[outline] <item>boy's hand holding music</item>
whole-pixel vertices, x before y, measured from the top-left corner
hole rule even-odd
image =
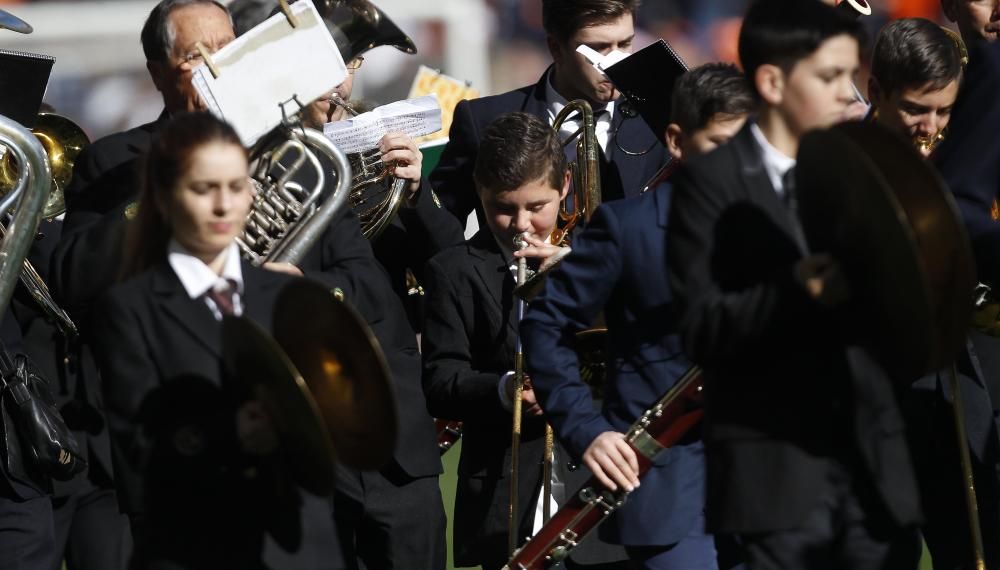
[[[597,479],[610,490],[615,491],[620,487],[626,491],[631,492],[640,485],[638,476],[639,470],[637,458],[634,451],[625,440],[624,434],[612,431],[602,433],[592,442],[583,455],[584,464],[589,468]]]
[[[413,139],[404,133],[396,132],[389,132],[378,142],[383,162],[393,163],[394,167],[392,173],[396,178],[408,180],[406,199],[408,202],[413,200],[420,188],[422,169],[422,154]]]

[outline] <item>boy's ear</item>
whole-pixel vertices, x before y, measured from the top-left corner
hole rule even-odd
[[[764,64],[758,67],[754,75],[754,83],[762,99],[768,104],[773,106],[782,103],[786,79],[785,74],[781,68],[772,64]]]
[[[560,201],[565,200],[570,190],[571,180],[571,172],[567,169],[564,176],[563,186],[560,195]]]
[[[666,146],[669,153],[675,160],[683,160],[682,146],[684,141],[684,135],[683,131],[679,125],[675,123],[670,123],[665,131],[664,136]]]

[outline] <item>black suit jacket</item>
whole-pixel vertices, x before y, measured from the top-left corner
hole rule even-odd
[[[505,93],[473,100],[461,101],[456,107],[449,140],[435,169],[431,174],[430,181],[445,207],[464,224],[469,212],[481,209],[473,180],[473,172],[481,137],[491,122],[503,114],[517,111],[530,113],[548,122],[548,109],[545,83],[551,70],[551,66],[536,84]],[[607,201],[624,197],[637,196],[644,185],[667,159],[666,151],[659,139],[639,117],[627,119],[619,106],[615,111],[610,132],[617,133],[617,140],[624,149],[637,153],[651,147],[650,152],[640,156],[630,156],[618,148],[613,137],[609,142],[607,152],[601,151],[601,167],[602,200]]]
[[[241,453],[235,428],[235,411],[251,391],[226,372],[222,358],[222,328],[202,298],[191,299],[166,260],[112,288],[97,306],[102,318],[93,321],[95,353],[101,367],[119,499],[123,511],[145,517],[137,543],[137,555],[192,563],[192,568],[225,560],[242,567],[259,567],[264,529],[270,528],[280,542],[287,532],[297,538],[298,503],[281,467],[267,458],[250,457]],[[253,267],[243,262],[243,315],[270,332],[273,304],[282,286],[295,278]]]
[[[504,554],[507,547],[512,415],[502,406],[497,389],[501,376],[513,369],[517,321],[513,292],[515,280],[490,231],[481,229],[469,242],[446,249],[427,263],[427,314],[422,342],[424,353],[424,388],[431,413],[436,417],[463,420],[463,435],[454,518],[454,546],[457,565],[476,565]],[[541,479],[541,465],[544,447],[544,420],[525,415],[521,440],[518,519],[521,537],[530,536]],[[577,562],[594,562],[620,559],[621,551],[597,541],[595,535],[572,555]],[[584,467],[569,472],[570,456],[560,448],[557,453],[567,493],[575,492],[590,474]]]
[[[801,256],[793,217],[774,190],[763,167],[761,152],[748,125],[725,146],[685,164],[676,176],[667,240],[672,286],[679,306],[685,347],[691,358],[705,368],[707,406],[705,438],[707,467],[707,520],[712,530],[728,532],[763,532],[796,527],[825,494],[831,460],[852,468],[860,484],[873,484],[896,524],[912,524],[920,519],[919,501],[893,385],[878,365],[862,349],[852,346],[848,335],[840,333],[830,314],[809,299],[793,279],[793,266]]]

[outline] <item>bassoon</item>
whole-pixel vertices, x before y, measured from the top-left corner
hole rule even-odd
[[[594,529],[625,503],[628,493],[621,489],[612,491],[604,487],[595,477],[591,477],[541,528],[538,533],[516,550],[504,568],[508,570],[538,570],[551,568],[568,557],[571,551]],[[704,414],[702,372],[696,365],[688,370],[677,383],[633,424],[626,434],[626,441],[637,454],[640,478],[650,469],[656,456],[685,437],[699,424]]]

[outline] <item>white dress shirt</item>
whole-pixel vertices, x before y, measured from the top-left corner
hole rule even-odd
[[[191,299],[202,298],[217,320],[221,321],[223,317],[221,310],[207,294],[210,289],[222,291],[228,288],[234,282],[236,289],[233,295],[233,311],[238,317],[243,311],[242,297],[244,290],[244,283],[242,274],[239,247],[234,242],[219,254],[225,258],[222,274],[217,274],[207,265],[187,250],[171,237],[168,247],[168,262]]]
[[[753,123],[750,127],[752,133],[756,141],[763,151],[763,164],[766,172],[775,190],[780,197],[784,198],[784,189],[783,178],[787,172],[793,168],[796,164],[796,159],[789,157],[772,145],[766,138],[757,124]]]
[[[615,109],[615,104],[613,100],[606,105],[607,113],[598,113],[599,109],[594,109],[595,117],[595,127],[596,137],[602,150],[606,153],[609,140],[612,120]],[[550,72],[546,80],[546,101],[548,105],[548,120],[550,125],[554,122],[555,118],[568,103],[565,97],[558,93],[552,83],[553,73]],[[581,125],[581,119],[565,120],[560,129],[560,133],[568,137],[578,130]]]

